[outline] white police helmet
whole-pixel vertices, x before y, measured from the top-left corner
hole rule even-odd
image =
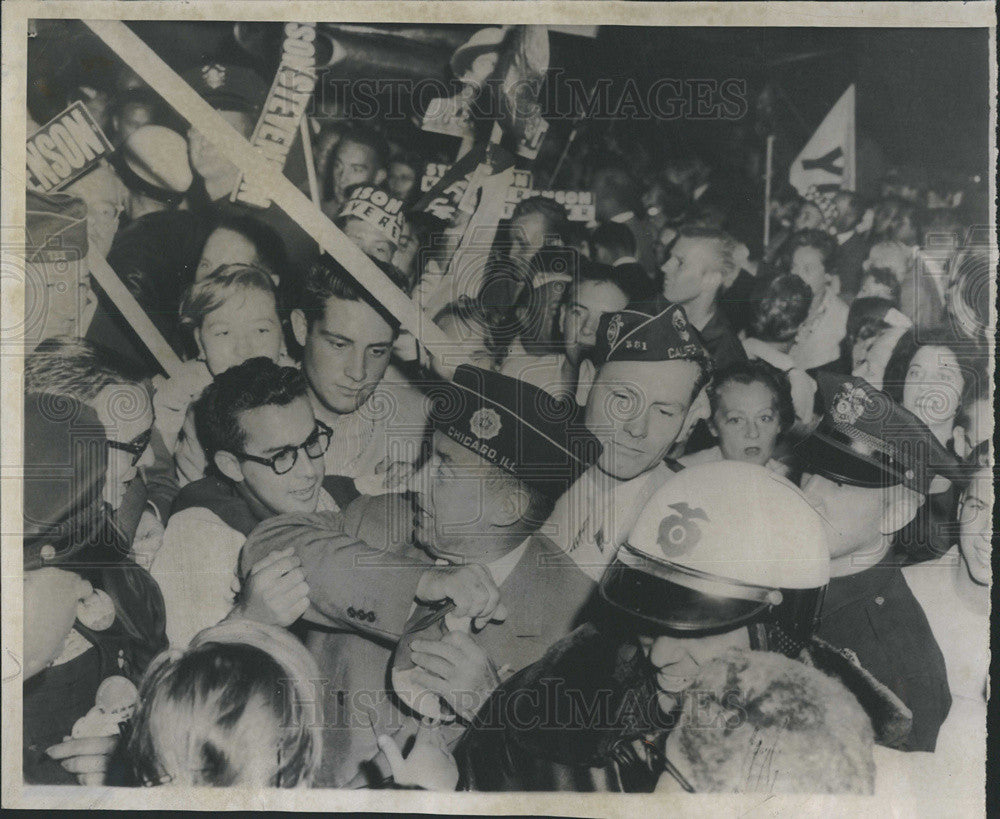
[[[734,461],[721,461],[689,467],[672,477],[646,504],[630,534],[601,580],[600,594],[612,606],[636,618],[650,631],[696,636],[723,632],[754,623],[779,625],[777,650],[795,654],[814,627],[823,589],[829,581],[829,551],[822,520],[795,485],[765,467]]]

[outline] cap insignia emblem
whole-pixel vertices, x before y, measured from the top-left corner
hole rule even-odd
[[[226,68],[218,63],[203,66],[202,71],[202,77],[207,87],[216,90],[223,86],[226,81]]]
[[[677,514],[670,515],[662,519],[659,526],[657,541],[666,557],[672,558],[681,556],[691,551],[700,541],[702,533],[700,528],[694,521],[698,520],[709,521],[708,517],[701,508],[691,508],[685,503],[670,504],[669,508],[676,510]]]
[[[834,421],[841,423],[852,425],[862,416],[870,403],[870,399],[861,387],[845,382],[841,390],[836,394],[832,403],[832,409],[831,413]]]
[[[610,321],[607,330],[607,339],[609,347],[613,347],[617,341],[624,324],[624,322],[620,314],[615,314]]]
[[[686,322],[680,311],[675,311],[672,316],[672,323],[674,328],[684,341],[689,341],[690,337]]]
[[[489,440],[497,436],[501,429],[501,420],[499,415],[495,410],[488,408],[482,408],[473,413],[470,420],[470,430],[477,437],[484,440]]]

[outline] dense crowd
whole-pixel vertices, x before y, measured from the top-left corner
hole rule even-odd
[[[424,208],[421,180],[428,163],[453,162],[456,142],[406,141],[379,122],[322,121],[311,133],[320,208],[451,340],[430,350],[276,204],[263,210],[229,200],[240,173],[210,137],[180,126],[151,90],[123,70],[118,85],[78,94],[114,142],[115,153],[57,194],[27,193],[29,297],[25,364],[23,758],[26,783],[518,790],[885,793],[982,787],[985,756],[992,500],[991,261],[972,228],[987,223],[973,191],[946,190],[916,169],[893,169],[871,200],[844,189],[821,203],[776,184],[767,246],[759,240],[765,216],[756,181],[720,159],[672,148],[626,157],[597,132],[568,152],[564,174],[593,196],[594,219],[578,222],[553,197],[523,197],[484,247],[462,245],[475,208]],[[249,67],[210,62],[183,76],[232,126],[250,138],[269,86]],[[103,257],[183,364],[166,374],[87,264]],[[479,34],[451,60],[456,78],[492,71],[500,39]],[[535,173],[549,179],[554,169],[542,155]]]

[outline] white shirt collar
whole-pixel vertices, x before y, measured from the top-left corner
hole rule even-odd
[[[609,221],[616,223],[625,223],[631,220],[635,217],[634,211],[628,210],[611,217],[610,217]]]
[[[493,578],[494,582],[497,587],[501,586],[509,576],[523,555],[530,539],[530,535],[522,544],[496,560],[486,564]]]
[[[634,264],[639,262],[636,257],[627,255],[618,258],[612,263],[612,267],[616,267],[627,264]]]

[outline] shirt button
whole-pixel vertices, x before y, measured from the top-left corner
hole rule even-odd
[[[357,611],[352,607],[348,607],[347,612],[348,616],[352,618],[356,618],[357,616]]]
[[[374,622],[376,618],[374,611],[370,611],[367,616],[367,620],[370,622]]]
[[[884,597],[880,596],[876,596],[874,600],[874,601],[878,606],[882,606],[885,602]]]

